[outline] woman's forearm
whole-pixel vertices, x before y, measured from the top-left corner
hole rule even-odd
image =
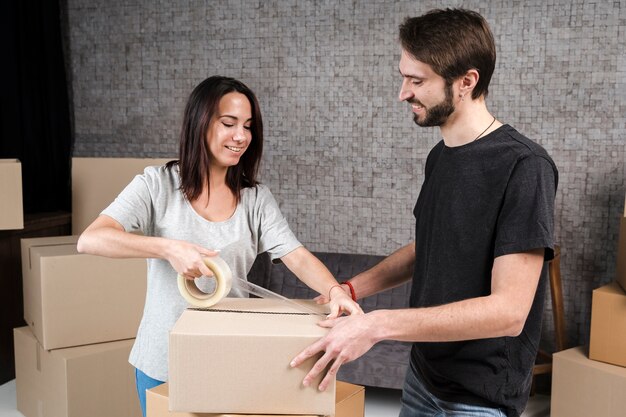
[[[375,266],[357,275],[349,280],[355,290],[356,296],[360,299],[397,286],[401,285],[412,278],[414,268],[415,256],[415,243],[411,242],[390,255]]]
[[[78,252],[102,256],[117,258],[165,258],[167,247],[166,239],[155,237],[150,237],[126,232],[122,226],[115,220],[107,216],[101,215],[82,233],[78,241],[77,246]]]
[[[314,290],[323,295],[328,296],[329,292],[332,287],[337,285],[337,281],[323,263],[309,251],[305,247],[300,247],[281,258],[283,262],[301,281]]]

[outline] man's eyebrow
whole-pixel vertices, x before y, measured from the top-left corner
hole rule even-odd
[[[406,74],[402,73],[402,72],[398,67],[398,71],[402,77],[405,77],[414,79],[423,80],[424,78],[417,75],[411,74]]]

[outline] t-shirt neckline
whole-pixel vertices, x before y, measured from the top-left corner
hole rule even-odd
[[[508,129],[509,125],[507,124],[503,124],[493,131],[480,138],[459,146],[450,146],[446,145],[444,139],[441,140],[443,147],[446,152],[454,152],[463,150],[479,144],[484,143],[493,135],[497,134],[503,131]]]
[[[242,191],[240,200],[237,204],[235,209],[229,218],[221,221],[212,221],[205,218],[196,211],[191,204],[191,203],[181,191],[182,197],[186,205],[196,218],[208,224],[214,225],[218,226],[225,225],[234,221],[237,216],[242,208],[241,207],[243,203],[244,194]],[[178,180],[178,187],[180,187],[180,182],[181,182],[179,170],[177,168]]]

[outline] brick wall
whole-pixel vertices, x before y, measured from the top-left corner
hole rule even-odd
[[[429,150],[439,139],[438,130],[415,127],[408,106],[396,100],[399,87],[397,28],[404,18],[442,5],[434,1],[201,1],[169,2],[105,0],[66,0],[65,11],[75,136],[74,156],[172,157],[176,154],[179,122],[190,89],[209,75],[218,74],[240,78],[258,94],[264,116],[266,139],[262,179],[274,193],[297,236],[312,250],[386,254],[413,239],[412,209],[423,178],[424,161]],[[495,115],[546,147],[561,171],[556,212],[556,235],[563,252],[562,266],[567,322],[573,344],[588,340],[591,290],[614,278],[619,214],[624,210],[625,121],[626,3],[572,0],[490,1],[449,1],[448,6],[463,6],[481,12],[491,24],[498,48],[498,61],[487,104]],[[552,329],[548,307],[545,324],[549,342]]]

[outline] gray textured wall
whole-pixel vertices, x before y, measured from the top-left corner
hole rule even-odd
[[[396,101],[399,87],[397,27],[406,16],[419,14],[443,4],[432,1],[174,1],[66,0],[68,53],[75,125],[75,156],[167,157],[176,155],[178,128],[186,97],[195,85],[210,74],[234,76],[248,84],[259,95],[266,126],[266,148],[261,179],[270,186],[298,237],[312,250],[386,254],[413,239],[412,209],[423,178],[424,160],[430,148],[439,140],[438,130],[415,127],[408,105]],[[619,216],[624,208],[625,119],[626,1],[596,2],[576,0],[534,0],[530,1],[451,1],[444,6],[472,8],[482,13],[492,25],[498,47],[498,61],[487,104],[497,117],[543,145],[552,155],[561,172],[556,211],[557,240],[563,248],[562,267],[567,318],[572,344],[588,340],[592,289],[613,280]],[[546,319],[546,335],[553,327]]]

